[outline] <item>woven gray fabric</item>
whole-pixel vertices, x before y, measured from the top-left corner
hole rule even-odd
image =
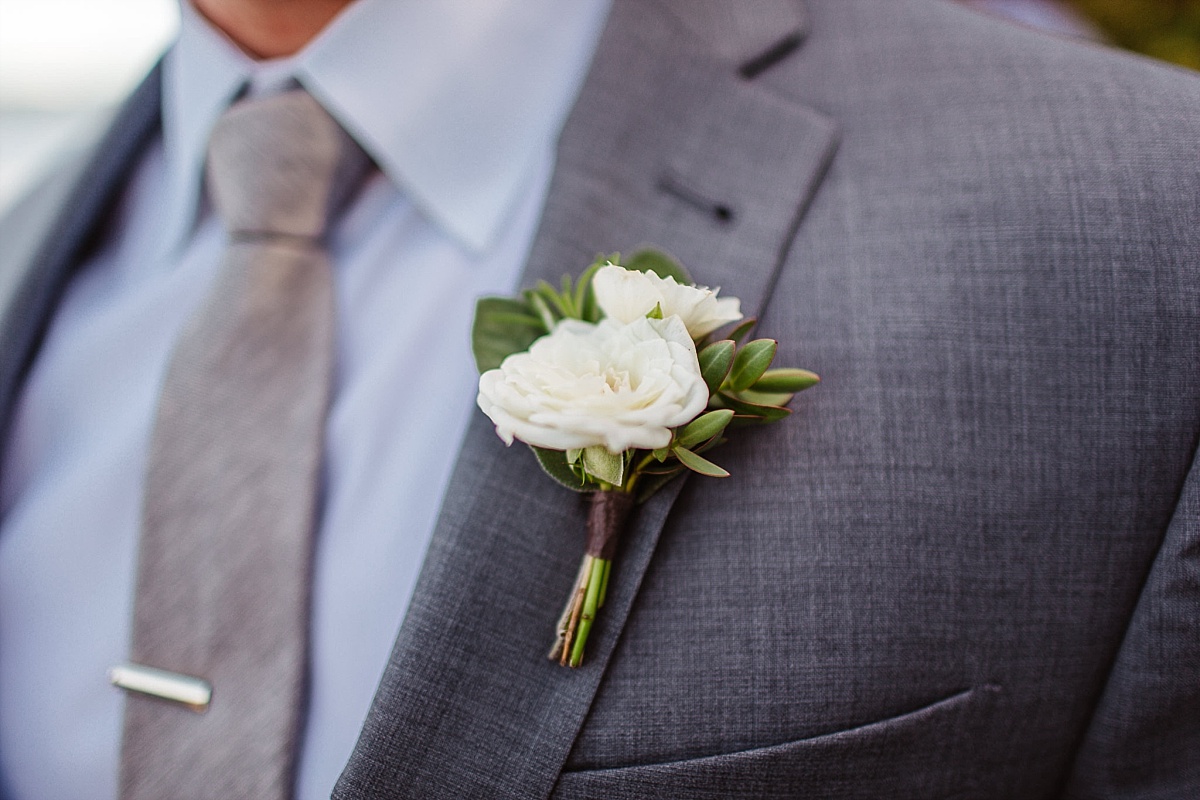
[[[766,431],[748,431],[713,454],[733,477],[672,483],[635,513],[582,669],[567,671],[544,659],[548,639],[578,564],[587,506],[544,477],[525,447],[505,448],[481,413],[468,431],[418,585],[364,731],[335,795],[339,798],[694,798],[1188,798],[1200,795],[1200,467],[1200,280],[1200,173],[1193,167],[1200,134],[1200,80],[1192,73],[1006,25],[941,0],[803,0],[762,0],[737,6],[712,0],[615,0],[608,29],[566,132],[523,285],[577,270],[597,254],[651,243],[676,253],[701,280],[739,298],[780,346],[779,362],[814,368],[824,382],[797,399],[795,417]],[[160,90],[154,76],[127,107],[40,257],[32,262],[4,328],[14,363],[29,359],[61,286],[124,178],[154,126]],[[755,78],[740,68],[778,43],[804,41]]]
[[[121,796],[127,800],[170,798],[290,798],[293,760],[304,690],[311,549],[322,432],[330,382],[334,311],[330,265],[321,241],[340,179],[366,162],[360,151],[310,96],[298,91],[234,105],[220,120],[210,140],[208,171],[210,195],[231,236],[215,290],[183,332],[166,377],[151,447],[140,552],[132,652],[134,663],[204,678],[214,685],[209,712],[200,715],[178,705],[133,694],[127,698],[121,769]]]
[[[743,299],[743,311],[780,343],[779,363],[814,368],[823,384],[797,398],[794,417],[769,429],[740,431],[711,455],[732,477],[673,485],[635,512],[582,668],[568,671],[544,660],[545,643],[577,567],[587,506],[544,477],[526,449],[504,447],[482,414],[467,435],[413,600],[359,743],[335,798],[857,798],[1063,798],[1152,798],[1197,797],[1197,624],[1198,482],[1184,486],[1200,430],[1197,170],[1200,85],[1194,75],[1008,26],[942,1],[808,0],[806,40],[788,57],[749,81],[738,70],[766,48],[704,3],[617,1],[577,106],[561,139],[554,181],[522,286],[556,278],[595,256],[651,243],[675,253],[700,281]],[[783,15],[792,3],[755,3],[745,16]],[[798,30],[792,18],[773,20],[779,42]]]

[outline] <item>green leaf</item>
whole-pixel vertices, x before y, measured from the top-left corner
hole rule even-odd
[[[645,272],[652,272],[663,278],[671,277],[679,284],[689,286],[695,285],[684,267],[673,257],[665,252],[653,249],[645,249],[635,252],[626,263],[620,264],[627,269]]]
[[[687,471],[684,467],[679,466],[669,471],[661,473],[650,473],[644,474],[637,484],[636,502],[643,503],[655,493],[681,474]]]
[[[793,398],[793,393],[770,393],[760,392],[753,390],[745,390],[736,394],[737,398],[755,405],[782,407],[786,406]]]
[[[790,368],[768,369],[751,388],[757,392],[774,392],[795,393],[811,387],[820,382],[819,376],[809,370]]]
[[[532,313],[528,305],[522,301],[509,298],[485,297],[477,301],[472,330],[472,350],[479,373],[496,368],[509,355],[527,350],[533,341],[548,331],[539,318]]]
[[[649,319],[654,319],[659,320],[663,319],[663,311],[660,303],[656,303],[654,308],[647,312],[646,317]]]
[[[750,388],[766,371],[774,358],[777,347],[777,342],[770,339],[759,339],[750,342],[739,348],[734,360],[729,377],[729,387],[736,392]]]
[[[711,344],[703,348],[698,355],[698,359],[703,379],[708,387],[710,395],[717,391],[728,374],[735,354],[735,343],[731,340],[722,340]]]
[[[677,460],[663,464],[657,464],[657,463],[642,467],[638,471],[640,475],[659,475],[677,471],[679,467]]]
[[[590,290],[592,281],[596,272],[608,263],[608,257],[601,256],[596,259],[581,275],[575,285],[573,302],[576,309],[580,313],[580,318],[590,321],[587,316],[589,307],[589,299],[594,306],[594,298]]]
[[[624,470],[625,460],[623,454],[612,454],[603,446],[593,446],[584,449],[582,460],[583,467],[589,476],[614,486],[622,486],[624,479]]]
[[[729,473],[724,469],[687,449],[680,447],[675,447],[672,452],[684,466],[693,471],[711,477],[728,477]]]
[[[544,280],[540,280],[534,291],[557,310],[560,318],[568,318],[573,317],[569,292],[562,294],[555,290],[553,286]],[[569,284],[569,276],[564,276],[564,280]]]
[[[594,292],[590,284],[585,294],[584,303],[580,310],[580,318],[584,321],[591,323],[597,323],[601,321],[603,315],[595,298]]]
[[[727,438],[723,436],[720,436],[709,440],[698,447],[690,448],[694,453],[701,454],[713,448],[724,444],[728,442]]]
[[[594,491],[596,487],[588,486],[582,478],[572,470],[567,461],[566,454],[562,451],[530,446],[544,472],[562,486],[577,492],[587,492]]]
[[[734,410],[736,415],[735,421],[743,421],[750,420],[766,422],[774,422],[784,419],[792,413],[789,409],[781,407],[752,404],[726,392],[722,392],[712,398],[711,404]]]
[[[697,418],[678,431],[675,446],[689,449],[697,446],[720,434],[733,418],[735,411],[728,409],[709,411]]]
[[[542,296],[529,290],[526,295],[530,305],[542,321],[545,330],[548,332],[553,329],[558,320]]]
[[[746,336],[757,323],[757,319],[751,318],[745,320],[736,327],[725,337],[739,343]]]
[[[655,449],[650,453],[660,464],[665,461],[669,454],[669,447]]]

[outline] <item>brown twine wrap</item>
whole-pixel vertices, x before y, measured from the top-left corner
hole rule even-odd
[[[586,554],[594,557],[609,560],[614,557],[620,537],[634,505],[634,496],[630,493],[619,491],[596,491],[592,496],[587,525],[587,537]]]

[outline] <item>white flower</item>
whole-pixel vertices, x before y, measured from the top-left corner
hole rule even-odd
[[[595,325],[575,320],[562,320],[551,333],[535,341],[528,351],[507,356],[498,369],[487,371],[480,377],[478,405],[496,425],[497,434],[509,445],[516,438],[528,444],[560,451],[602,445],[615,455],[631,448],[650,449],[664,447],[670,442],[672,428],[688,423],[705,410],[710,396],[701,374],[693,342],[681,318],[673,316],[661,320],[639,317],[628,325],[608,318]]]
[[[628,324],[652,311],[660,304],[663,318],[676,315],[681,317],[691,337],[698,340],[724,324],[742,319],[739,300],[735,298],[717,299],[718,290],[680,285],[672,277],[661,278],[657,274],[632,270],[610,264],[596,271],[592,284],[597,302],[606,317]]]

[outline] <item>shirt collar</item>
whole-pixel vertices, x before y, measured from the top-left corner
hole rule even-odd
[[[312,93],[373,158],[385,175],[437,225],[471,251],[482,252],[494,241],[534,175],[536,165],[554,145],[584,77],[608,10],[609,0],[491,0],[442,0],[436,3],[356,0],[301,52],[286,60],[255,63],[183,1],[179,39],[167,59],[164,87],[164,136],[172,207],[179,224],[166,238],[171,249],[185,242],[197,214],[207,136],[224,109],[247,85],[280,84],[280,76],[292,77]]]

